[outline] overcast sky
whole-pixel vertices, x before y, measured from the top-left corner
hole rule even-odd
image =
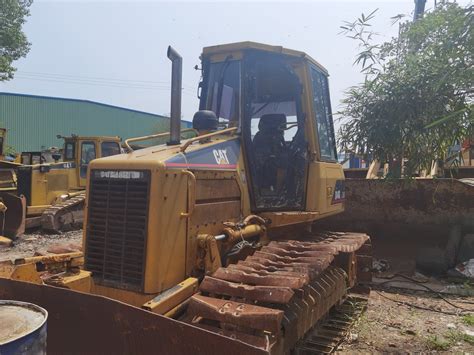
[[[35,0],[25,30],[32,47],[27,57],[16,62],[18,71],[14,80],[0,84],[0,91],[85,99],[166,115],[170,113],[170,75],[171,65],[166,56],[167,45],[175,47],[183,56],[183,117],[189,121],[199,105],[195,94],[200,72],[194,70],[203,46],[250,40],[305,51],[329,70],[333,110],[337,109],[345,89],[361,80],[358,68],[352,65],[357,49],[355,42],[338,34],[343,20],[354,20],[362,11],[366,14],[379,7],[373,28],[380,33],[379,41],[388,39],[396,34],[398,26],[392,26],[390,17],[401,13],[410,14],[414,8],[414,0],[384,1],[358,1],[254,2],[146,1],[139,2],[95,1],[45,1]],[[427,0],[427,8],[433,7],[434,0]]]

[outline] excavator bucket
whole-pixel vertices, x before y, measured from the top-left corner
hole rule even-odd
[[[0,228],[2,228],[1,232],[4,236],[9,238],[14,239],[25,232],[26,214],[26,200],[23,195],[17,196],[13,194],[9,193],[0,193],[0,198],[7,210],[0,211]]]
[[[172,354],[221,354],[224,350],[228,355],[249,354],[268,354],[263,350],[233,339],[175,320],[134,307],[108,298],[55,287],[0,278],[0,299],[8,299],[34,303],[48,310],[47,337],[47,354],[89,354],[93,353],[122,354],[144,354],[149,353]]]

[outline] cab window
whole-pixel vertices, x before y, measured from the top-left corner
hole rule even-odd
[[[230,124],[235,126],[239,118],[240,114],[240,61],[235,61],[228,60],[218,63],[213,63],[209,65],[209,81],[207,84],[207,88],[205,108],[214,112],[222,125],[226,126]]]
[[[311,71],[315,117],[316,122],[319,145],[321,160],[325,160],[336,161],[336,149],[332,115],[329,96],[328,81],[326,75],[316,68],[311,66]]]
[[[102,157],[105,157],[120,154],[120,148],[118,143],[116,142],[102,142],[101,145],[101,149]]]
[[[85,178],[87,174],[87,169],[89,162],[96,158],[96,151],[94,142],[82,142],[81,145],[81,153],[80,174],[81,178]]]
[[[64,153],[64,160],[67,161],[73,161],[75,157],[75,144],[72,142],[68,142],[65,144]]]

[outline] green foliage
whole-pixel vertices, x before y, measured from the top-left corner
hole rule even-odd
[[[12,65],[13,61],[26,56],[30,48],[30,44],[22,30],[22,27],[29,15],[29,8],[32,4],[32,0],[0,0],[0,82],[12,79],[16,69]]]
[[[374,32],[369,29],[369,22],[375,15],[375,11],[367,16],[363,15],[354,22],[347,22],[341,27],[346,35],[359,42],[360,52],[355,61],[365,75],[364,82],[347,90],[343,103],[344,107],[340,113],[343,122],[338,133],[338,143],[343,150],[365,155],[369,154],[383,162],[405,161],[405,171],[408,176],[422,169],[429,169],[432,161],[445,156],[449,147],[472,134],[474,123],[473,107],[474,79],[474,41],[472,7],[462,8],[456,3],[443,3],[416,22],[399,23],[399,36],[381,44],[373,44]],[[393,16],[394,21],[400,20],[403,15]]]
[[[467,325],[472,326],[474,325],[474,314],[467,314],[462,317],[462,322]]]
[[[426,344],[429,350],[433,350],[444,351],[448,350],[457,343],[463,341],[471,345],[474,345],[474,337],[458,330],[450,330],[442,336],[437,335],[433,335],[426,338]]]
[[[474,336],[466,334],[462,334],[462,340],[470,344],[470,345],[474,345]]]
[[[4,152],[5,155],[15,156],[17,154],[16,150],[13,146],[7,145],[6,146]]]
[[[474,345],[474,337],[463,332],[455,330],[451,330],[446,334],[446,338],[450,341],[453,346],[455,343],[463,341],[471,345]]]
[[[444,339],[444,338],[434,335],[432,336],[427,337],[426,342],[428,349],[432,350],[443,351],[447,351],[452,345],[452,341]]]

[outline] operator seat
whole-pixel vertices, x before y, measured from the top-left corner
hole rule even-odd
[[[253,140],[253,148],[256,161],[257,184],[260,189],[268,189],[274,192],[277,184],[278,169],[286,166],[286,160],[287,150],[286,143],[284,139],[284,129],[287,119],[285,114],[277,113],[266,114],[261,117],[258,126],[259,130],[256,134]]]

